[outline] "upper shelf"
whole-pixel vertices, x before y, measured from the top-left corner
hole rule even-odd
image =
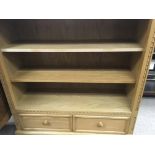
[[[70,69],[64,69],[46,70],[36,70],[30,69],[28,70],[18,70],[15,74],[10,77],[12,82],[60,82],[79,83],[135,83],[135,79],[131,72],[132,71],[124,70],[100,70],[94,69],[94,70]]]
[[[2,52],[142,52],[143,50],[143,49],[139,44],[135,43],[63,43],[59,44],[61,43],[57,43],[53,44],[15,44],[11,45],[8,47],[2,49]]]

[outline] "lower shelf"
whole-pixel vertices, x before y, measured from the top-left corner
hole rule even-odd
[[[144,96],[148,96],[155,97],[155,91],[145,91],[144,94]]]
[[[28,92],[30,93],[25,93],[17,103],[17,110],[22,110],[22,111],[26,110],[26,111],[30,110],[37,111],[48,111],[67,112],[83,112],[110,113],[122,113],[126,115],[130,115],[131,113],[128,100],[126,96],[124,95],[117,94],[89,93],[32,93]]]
[[[152,80],[147,80],[146,85],[145,84],[144,96],[148,96],[153,97],[155,96],[155,79],[154,81]]]

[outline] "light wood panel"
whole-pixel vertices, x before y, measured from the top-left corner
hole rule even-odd
[[[112,117],[96,116],[91,116],[87,115],[89,116],[75,116],[74,119],[74,130],[77,132],[88,132],[111,133],[118,133],[123,134],[127,133],[128,123],[129,117]]]
[[[12,75],[11,80],[13,82],[66,82],[73,83],[71,82],[84,83],[135,83],[135,81],[134,77],[131,73],[130,71],[122,70],[80,70],[67,69],[65,70],[21,70],[16,72],[15,75]]]
[[[95,43],[97,44],[93,43],[74,43],[62,44],[56,43],[58,44],[25,44],[9,45],[9,47],[7,48],[3,48],[2,51],[5,52],[142,52],[143,50],[143,49],[139,44],[135,43]]]
[[[89,131],[81,132],[64,132],[56,131],[58,132],[54,131],[41,131],[27,130],[16,130],[16,134],[19,135],[90,135],[103,134],[103,131],[102,133],[100,132],[87,132]],[[116,135],[114,134],[120,134],[118,135],[123,134],[125,133],[119,132],[114,131],[116,132],[109,132],[111,133],[107,132],[104,132],[104,134],[112,134]]]
[[[92,112],[119,113],[123,113],[129,115],[130,115],[131,111],[130,110],[128,101],[125,95],[113,94],[92,93],[40,93],[35,93],[31,92],[29,93],[25,93],[19,101],[17,101],[17,109],[20,110],[26,110],[53,111],[62,112],[66,111],[75,112]]]
[[[62,132],[58,131],[41,131],[27,130],[16,130],[16,134],[19,135],[89,135],[95,134],[97,133],[92,133],[84,132],[86,133],[72,132],[66,132],[60,131]],[[118,133],[113,133],[116,134]],[[120,134],[119,132],[118,134]]]
[[[64,116],[60,115],[56,116],[48,115],[38,115],[26,114],[28,115],[24,114],[20,114],[19,116],[21,124],[22,124],[22,128],[25,130],[39,130],[37,131],[41,130],[46,131],[50,130],[61,131],[72,131],[72,116]]]
[[[143,53],[139,59],[137,65],[135,65],[135,67],[133,71],[136,77],[137,81],[135,86],[133,90],[132,88],[131,99],[131,106],[132,112],[131,121],[129,127],[129,133],[132,133],[133,131],[136,120],[137,115],[141,98],[143,94],[145,84],[147,77],[148,72],[149,70],[149,66],[152,56],[155,44],[155,20],[150,20],[148,24],[148,25],[145,26],[145,30],[143,30],[142,36],[141,36],[139,41],[140,41],[144,48],[145,49]]]

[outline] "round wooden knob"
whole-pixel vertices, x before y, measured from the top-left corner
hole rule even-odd
[[[44,120],[42,124],[45,125],[50,125],[50,122],[48,120]]]
[[[103,127],[104,126],[103,122],[98,122],[97,126],[99,127]]]

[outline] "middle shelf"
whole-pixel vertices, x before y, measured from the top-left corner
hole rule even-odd
[[[11,82],[58,82],[67,83],[65,82],[74,83],[124,83],[128,84],[136,82],[136,78],[134,73],[134,69],[137,65],[140,57],[141,57],[141,53],[129,52],[88,52],[78,52],[80,53],[72,52],[58,52],[60,53],[54,52],[32,52],[28,53],[24,52],[4,52],[3,54],[9,74]]]
[[[135,83],[135,79],[134,76],[131,71],[125,70],[114,70],[94,69],[56,69],[48,70],[34,69],[31,69],[27,70],[19,70],[10,77],[12,82],[57,82],[82,83]]]

